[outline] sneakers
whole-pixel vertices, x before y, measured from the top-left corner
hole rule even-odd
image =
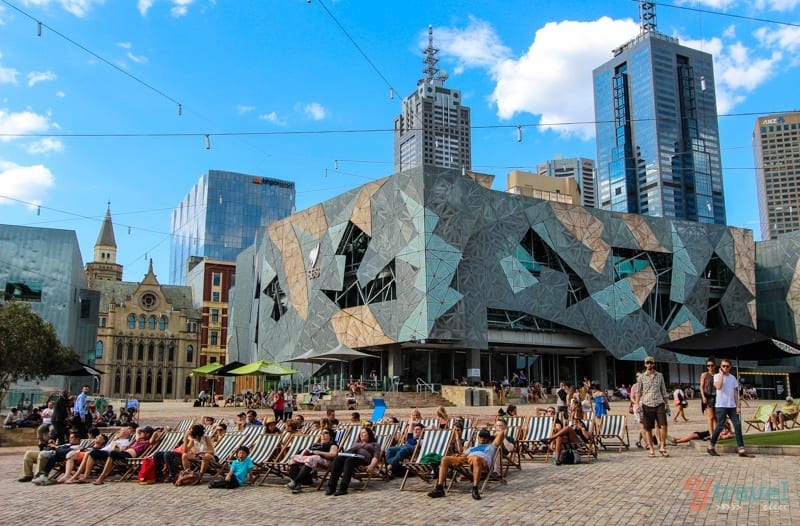
[[[30,482],[33,480],[33,476],[23,476],[22,478],[18,479],[18,482],[24,483],[25,482]]]
[[[41,482],[37,482],[36,484],[40,486],[46,486],[53,485],[57,484],[57,480],[48,478]]]
[[[286,484],[287,489],[293,490],[297,489],[297,485],[296,484],[293,480]]]
[[[37,477],[32,479],[32,482],[37,485],[41,484],[43,482],[48,479],[47,475],[46,475],[42,473],[37,476]]]
[[[328,496],[334,495],[335,491],[335,489],[328,486],[325,492],[325,495]]]
[[[745,448],[739,448],[738,451],[738,455],[741,457],[747,457],[748,455],[747,450],[746,452]]]
[[[340,487],[334,494],[334,496],[341,496],[349,494],[347,488],[342,488]]]
[[[708,447],[707,450],[708,454],[712,456],[719,456],[719,455],[713,447]]]
[[[442,486],[436,486],[433,490],[428,493],[429,498],[439,498],[447,496]]]
[[[472,490],[472,498],[476,500],[481,500],[481,495],[480,495],[478,487],[473,487]]]

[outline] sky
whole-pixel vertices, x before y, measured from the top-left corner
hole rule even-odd
[[[393,121],[422,73],[428,26],[432,26],[441,68],[450,74],[446,86],[461,90],[463,101],[472,111],[473,170],[496,175],[494,189],[505,190],[507,173],[515,169],[530,170],[554,156],[596,158],[591,71],[612,57],[612,50],[638,34],[638,4],[632,0],[502,0],[372,2],[363,0],[0,0],[0,223],[76,230],[84,261],[88,263],[109,201],[118,245],[117,262],[124,265],[124,280],[140,281],[151,259],[160,282],[168,282],[170,213],[204,173],[213,168],[296,182],[298,211],[393,172]],[[751,137],[757,116],[797,110],[800,79],[800,0],[671,0],[656,6],[658,30],[713,55],[728,224],[759,231]]]

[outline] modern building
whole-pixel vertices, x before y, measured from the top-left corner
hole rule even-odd
[[[577,180],[571,177],[555,177],[516,170],[514,170],[507,175],[507,193],[569,204],[581,204],[581,194]]]
[[[3,293],[3,301],[24,301],[29,303],[33,311],[52,324],[61,344],[74,348],[82,362],[92,364],[94,355],[100,298],[97,292],[89,289],[84,272],[84,268],[76,233],[70,230],[7,225],[0,225],[0,286]],[[76,388],[79,383],[69,384],[65,378],[55,377],[47,380],[47,386]],[[21,382],[14,388],[25,389],[40,389],[34,382]]]
[[[220,170],[210,170],[202,176],[172,213],[171,230],[170,283],[184,285],[190,256],[195,256],[233,262],[240,251],[254,242],[256,229],[287,216],[295,210],[295,186],[293,182]]]
[[[341,344],[380,356],[369,367],[413,385],[416,379],[450,383],[455,377],[468,377],[471,382],[496,380],[516,369],[528,367],[529,377],[549,385],[561,378],[589,376],[606,386],[632,382],[637,364],[647,355],[675,363],[674,379],[700,377],[684,359],[658,348],[659,344],[729,322],[755,325],[754,244],[751,231],[732,227],[614,212],[525,197],[485,188],[459,171],[427,166],[396,173],[355,189],[270,225],[238,260],[231,318],[243,329],[229,339],[229,355],[245,362],[263,358],[282,362],[309,350],[331,349]]]
[[[642,15],[642,33],[613,51],[613,57],[593,71],[597,153],[598,206],[608,210],[682,219],[711,224],[726,224],[713,65],[711,54],[680,45],[677,39],[656,31],[654,12]],[[654,10],[653,3],[647,2],[640,5]]]
[[[581,157],[577,158],[569,158],[565,159],[560,156],[556,156],[555,158],[547,161],[537,166],[537,173],[542,176],[566,178],[571,178],[575,180],[580,192],[580,200],[575,204],[580,204],[587,207],[596,207],[595,194],[595,163],[593,160]]]
[[[229,292],[235,283],[236,266],[234,262],[218,261],[207,258],[191,257],[189,263],[189,270],[185,282],[191,289],[193,296],[193,305],[199,310],[201,317],[199,329],[200,343],[199,366],[215,363],[227,363],[228,318]],[[213,391],[217,394],[223,394],[223,382],[213,382],[201,384],[201,388],[209,392]]]
[[[800,111],[765,116],[757,118],[753,133],[754,162],[755,162],[761,238],[765,240],[772,239],[780,235],[800,229]]]
[[[425,53],[424,77],[418,81],[416,90],[402,101],[402,114],[396,117],[394,125],[394,167],[396,172],[425,165],[454,168],[466,171],[471,170],[471,125],[470,108],[462,104],[461,91],[444,87],[448,75],[438,68],[438,49],[433,46],[432,27],[428,28],[429,43]]]

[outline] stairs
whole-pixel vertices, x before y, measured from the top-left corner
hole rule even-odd
[[[448,406],[454,406],[451,402],[445,399],[439,394],[408,392],[393,392],[367,391],[362,394],[356,396],[358,403],[358,411],[363,413],[372,409],[372,398],[383,398],[386,402],[387,407],[391,409],[404,408]],[[329,400],[322,399],[321,406],[321,410],[333,409],[340,411],[347,411],[346,402],[347,394],[343,391],[334,391]]]

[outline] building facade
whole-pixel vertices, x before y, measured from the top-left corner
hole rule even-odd
[[[229,321],[228,310],[230,289],[234,286],[236,266],[234,262],[219,261],[192,257],[189,263],[189,270],[186,281],[193,294],[193,304],[201,316],[199,331],[199,367],[211,363],[227,363],[227,346]],[[208,392],[213,389],[217,394],[223,394],[223,382],[213,382],[200,386]]]
[[[547,161],[537,166],[537,174],[541,176],[571,178],[575,180],[580,192],[580,200],[575,204],[580,204],[587,207],[596,207],[595,179],[595,161],[585,158],[571,158],[565,159],[558,156],[555,158]]]
[[[220,170],[210,170],[202,176],[172,213],[171,228],[170,284],[185,284],[188,262],[190,257],[195,256],[233,262],[240,251],[253,243],[257,229],[285,217],[295,210],[295,186],[293,182]]]
[[[425,52],[425,76],[419,80],[415,91],[403,100],[401,114],[396,117],[394,125],[394,166],[396,171],[427,165],[460,169],[464,171],[471,171],[471,115],[470,108],[462,104],[461,91],[444,87],[448,75],[438,69],[438,50],[433,45],[432,30],[429,26],[429,44]]]
[[[232,317],[249,331],[229,340],[229,354],[248,361],[263,358],[281,362],[309,350],[331,349],[340,344],[380,354],[382,374],[413,383],[417,377],[436,382],[461,377],[485,381],[508,373],[509,364],[536,363],[529,376],[545,383],[583,373],[611,385],[609,358],[638,361],[650,354],[661,360],[676,360],[675,355],[660,350],[657,345],[728,322],[755,325],[754,245],[750,231],[737,228],[605,211],[487,190],[458,171],[425,166],[380,179],[272,224],[237,261],[237,282]],[[624,380],[630,383],[634,366]]]
[[[680,45],[677,39],[658,32],[654,26],[644,26],[641,34],[614,50],[614,57],[593,71],[597,153],[598,206],[608,210],[682,219],[711,224],[726,224],[713,65],[711,54]]]
[[[577,181],[571,177],[553,177],[548,175],[536,174],[518,170],[514,170],[507,175],[507,193],[569,204],[581,204],[581,193]]]
[[[116,262],[117,248],[109,204],[101,229],[94,247],[94,260],[86,264],[86,281],[93,280],[103,279],[115,281],[121,281],[123,276],[123,267]]]
[[[763,240],[773,239],[780,235],[800,229],[800,161],[800,111],[758,117],[753,132],[753,145],[761,236]]]

